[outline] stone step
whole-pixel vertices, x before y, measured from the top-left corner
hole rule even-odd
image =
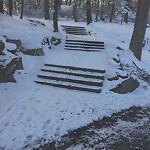
[[[35,80],[35,82],[40,84],[47,85],[55,87],[65,88],[71,90],[88,91],[87,92],[101,93],[101,88],[97,87],[93,87],[89,86],[81,85],[75,83],[73,84],[74,83],[71,84],[67,82],[63,82],[51,80],[45,79],[39,79]]]
[[[102,87],[103,85],[103,83],[100,79],[100,82],[87,81],[76,79],[66,78],[54,76],[46,75],[42,74],[44,75],[40,74],[36,76],[39,78],[46,79],[47,79],[59,81],[66,82],[74,83],[88,85],[93,86],[97,86]]]
[[[46,72],[55,73],[60,74],[69,75],[77,77],[82,77],[86,78],[97,79],[104,80],[104,76],[102,75],[92,75],[79,73],[67,72],[55,70],[52,70],[48,68],[44,69],[41,69],[41,71]]]
[[[84,28],[66,28],[63,30],[70,31],[86,31],[86,29]]]
[[[41,68],[47,70],[58,71],[68,73],[79,74],[84,75],[97,76],[102,76],[105,74],[101,73],[93,72],[78,70],[74,70],[67,68],[62,68],[54,66],[44,66]]]
[[[64,48],[65,50],[74,51],[79,51],[92,52],[101,52],[101,50],[89,49],[85,49],[77,48],[79,49],[75,48],[77,49],[73,48]],[[104,49],[104,48],[103,47],[103,49]]]
[[[83,31],[66,31],[66,33],[71,34],[89,34],[87,32]]]
[[[66,42],[74,42],[81,43],[85,43],[92,44],[90,43],[97,44],[104,44],[104,42],[96,41],[90,41],[78,40],[68,40],[67,38]]]
[[[74,70],[79,71],[77,70],[82,71],[95,73],[105,73],[105,70],[93,69],[87,68],[83,68],[71,66],[55,65],[56,64],[45,64],[45,66],[55,67],[67,69]]]
[[[87,43],[75,42],[65,42],[66,45],[77,45],[81,46],[79,45],[84,46],[104,46],[104,44],[101,44],[97,43],[99,44],[95,43],[96,44],[91,43]]]
[[[70,33],[66,32],[66,34],[77,35],[88,35],[88,33]]]
[[[104,48],[104,45],[100,46],[88,46],[84,45],[86,46],[78,45],[65,45],[65,48],[76,48],[89,49],[99,49]]]
[[[80,80],[88,82],[97,82],[98,83],[103,81],[100,79],[91,78],[87,78],[79,76],[74,76],[66,74],[61,74],[59,73],[49,72],[42,71],[37,75],[48,76],[62,78],[67,78],[73,80]]]
[[[81,26],[74,26],[64,25],[60,25],[64,28],[81,28],[85,29],[85,27]]]

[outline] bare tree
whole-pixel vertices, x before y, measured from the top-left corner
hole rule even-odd
[[[8,2],[9,14],[11,16],[12,16],[12,12],[13,8],[12,0],[9,0]]]
[[[86,15],[87,21],[87,25],[91,23],[92,22],[92,18],[91,7],[91,0],[86,0]]]
[[[150,0],[138,0],[138,4],[136,16],[135,24],[133,32],[132,37],[130,44],[130,48],[133,52],[135,56],[138,60],[141,60],[142,51],[143,43],[145,35],[148,18],[148,16],[150,5]]]
[[[0,0],[0,13],[3,13],[3,0]]]
[[[44,0],[44,16],[45,20],[50,19],[49,8],[49,0]]]
[[[53,18],[53,22],[54,32],[58,32],[58,10],[59,4],[59,0],[54,0],[54,7]]]

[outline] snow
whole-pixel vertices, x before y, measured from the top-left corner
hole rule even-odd
[[[112,63],[112,58],[117,58],[117,54],[119,54],[121,60],[126,63],[132,64],[132,60],[142,68],[147,70],[150,74],[149,64],[150,66],[149,55],[150,43],[147,44],[143,51],[143,58],[141,62],[138,61],[129,50],[128,47],[133,29],[133,24],[124,25],[105,23],[94,23],[88,26],[83,23],[77,23],[61,21],[58,24],[77,25],[86,26],[87,30],[92,31],[92,36],[79,36],[67,35],[68,39],[94,40],[105,41],[105,49],[100,52],[89,52],[91,53],[76,51],[65,51],[64,46],[66,35],[60,26],[60,33],[53,33],[52,22],[42,20],[46,26],[36,25],[38,26],[31,25],[28,20],[21,20],[0,14],[0,18],[3,22],[0,22],[0,38],[4,35],[14,39],[21,39],[24,47],[29,48],[41,47],[41,42],[44,37],[49,37],[54,36],[62,39],[62,43],[51,50],[48,49],[47,45],[43,46],[45,56],[34,56],[34,57],[22,54],[18,54],[23,58],[24,71],[18,72],[14,75],[17,81],[17,84],[12,83],[0,84],[0,149],[4,148],[9,150],[14,149],[25,149],[25,145],[29,149],[36,147],[41,143],[46,143],[51,140],[56,139],[70,131],[90,123],[94,120],[100,119],[105,116],[109,116],[113,113],[130,107],[135,105],[144,106],[149,104],[150,88],[144,81],[140,80],[140,87],[131,93],[121,95],[108,91],[122,81],[122,79],[112,82],[108,81],[107,78],[115,74],[118,70],[119,65],[115,63]],[[58,88],[36,84],[34,81],[45,63],[74,66],[79,67],[84,67],[88,68],[106,70],[104,84],[101,94],[98,94]],[[147,29],[146,37],[150,39],[150,29]],[[117,45],[124,49],[124,51],[120,51],[116,49]],[[147,89],[142,87],[147,86]]]

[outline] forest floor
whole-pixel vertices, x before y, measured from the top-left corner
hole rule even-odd
[[[149,150],[150,148],[150,107],[132,107],[130,108],[117,113],[112,114],[110,117],[104,117],[103,119],[96,121],[76,130],[72,131],[67,134],[63,136],[58,140],[57,141],[53,141],[45,145],[40,147],[39,149],[46,150],[107,150],[105,149],[112,150]]]

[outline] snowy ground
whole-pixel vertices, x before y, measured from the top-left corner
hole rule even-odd
[[[88,124],[94,120],[100,119],[104,116],[110,116],[112,113],[120,111],[122,109],[126,109],[132,106],[144,106],[150,104],[149,98],[150,96],[150,88],[146,82],[139,80],[140,84],[139,88],[129,94],[119,95],[109,91],[112,88],[122,81],[121,78],[119,81],[111,82],[107,80],[107,78],[113,76],[118,69],[118,65],[112,59],[113,57],[117,58],[118,53],[122,62],[132,64],[132,60],[141,68],[145,69],[150,74],[149,62],[150,52],[150,43],[147,44],[143,50],[142,62],[138,62],[128,48],[134,24],[124,25],[105,23],[94,23],[87,27],[84,23],[78,23],[61,21],[58,23],[63,24],[86,26],[87,30],[92,31],[90,36],[85,37],[67,36],[65,34],[61,29],[59,33],[53,33],[52,22],[41,20],[46,26],[39,25],[35,26],[27,20],[20,20],[6,16],[0,15],[1,22],[0,25],[0,36],[6,35],[10,38],[16,39],[20,38],[25,48],[32,48],[41,47],[41,42],[44,37],[49,37],[54,36],[62,39],[62,43],[58,46],[54,47],[50,51],[45,44],[43,47],[46,54],[47,55],[38,57],[36,56],[30,56],[19,54],[23,58],[24,70],[19,75],[16,71],[15,77],[18,83],[14,84],[10,83],[4,84],[0,84],[0,149],[30,149],[39,145],[39,143],[46,143],[52,139],[56,139],[70,131]],[[106,70],[104,85],[101,94],[97,94],[85,92],[74,91],[46,86],[36,84],[34,81],[42,66],[47,62],[52,63],[85,67],[102,69]],[[63,50],[65,38],[84,39],[91,40],[89,39],[104,41],[106,49],[99,53],[69,52]],[[147,29],[146,38],[150,38],[150,29]],[[124,51],[120,51],[116,49],[117,45],[124,49]]]

